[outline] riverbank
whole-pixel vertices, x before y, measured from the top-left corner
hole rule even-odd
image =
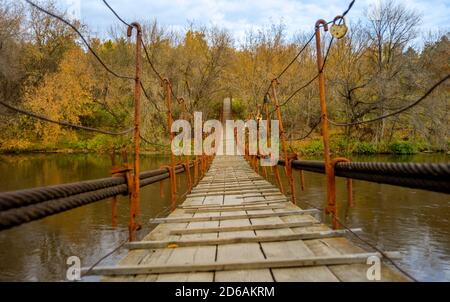
[[[365,142],[339,137],[332,137],[330,140],[330,149],[333,154],[344,155],[411,155],[424,153],[425,154],[433,154],[437,153],[444,154],[450,154],[449,144],[447,144],[446,148],[430,145],[423,142],[400,141],[373,143],[369,142]],[[322,155],[324,150],[323,142],[321,137],[311,139],[302,141],[293,141],[289,142],[290,151],[297,153],[303,156],[313,156]]]
[[[450,154],[450,141],[445,147],[441,146],[433,146],[423,142],[399,141],[373,143],[344,138],[341,136],[330,137],[330,149],[333,154],[348,156],[351,155],[400,155],[429,154]],[[0,154],[27,154],[31,153],[58,154],[87,154],[91,153],[108,154],[113,150],[122,150],[124,145],[112,144],[109,143],[101,144],[95,139],[95,143],[88,141],[73,143],[64,143],[60,145],[40,145],[33,143],[6,142],[0,143]],[[289,152],[297,153],[301,156],[318,156],[323,155],[323,142],[321,137],[317,137],[306,140],[288,142]],[[146,146],[141,147],[141,153],[149,155],[170,155],[170,149],[168,144],[159,143],[150,147]]]

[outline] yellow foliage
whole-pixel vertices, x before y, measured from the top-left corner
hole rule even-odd
[[[76,124],[80,123],[80,116],[86,116],[92,113],[88,107],[93,102],[90,91],[92,90],[90,66],[87,64],[83,50],[75,48],[68,51],[65,55],[59,67],[58,72],[45,76],[39,86],[35,89],[27,91],[25,98],[25,105],[29,110],[43,115],[54,120],[65,121]],[[57,125],[52,125],[39,121],[35,121],[35,135],[44,142],[49,143],[55,142],[62,133],[63,129]]]

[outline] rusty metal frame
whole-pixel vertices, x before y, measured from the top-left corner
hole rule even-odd
[[[130,203],[129,240],[132,241],[135,239],[135,231],[140,227],[136,223],[136,219],[140,213],[140,158],[140,130],[141,108],[140,107],[141,93],[142,57],[142,29],[140,23],[134,22],[128,27],[127,36],[131,38],[133,29],[136,29],[136,45],[135,58],[136,62],[135,75],[134,102],[134,140],[133,138],[134,146],[134,172],[133,177],[127,175],[127,180],[129,177],[129,183],[132,182],[130,193]]]
[[[335,168],[337,163],[342,162],[350,162],[350,159],[342,158],[331,159],[330,150],[328,123],[326,100],[326,98],[324,68],[324,64],[322,56],[321,43],[321,37],[320,28],[323,27],[325,32],[329,31],[327,22],[320,18],[315,25],[315,31],[317,55],[317,61],[319,84],[321,111],[322,135],[324,147],[324,154],[325,170],[327,182],[327,201],[326,214],[332,216],[333,229],[337,229],[339,225],[337,216],[336,195],[336,191]],[[349,206],[352,206],[353,201],[352,190],[352,180],[347,178],[348,202]]]
[[[281,112],[281,108],[278,99],[276,87],[280,84],[277,78],[271,81],[271,88],[272,96],[275,102],[276,111],[279,122],[281,142],[286,164],[285,167],[285,173],[288,179],[292,201],[296,205],[296,195],[294,181],[292,173],[292,168],[290,164],[291,162],[289,159],[290,155],[288,154],[287,147],[286,138],[283,123]]]

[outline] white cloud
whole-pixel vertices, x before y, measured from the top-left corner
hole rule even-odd
[[[295,32],[313,30],[315,21],[320,18],[328,20],[341,13],[346,9],[350,0],[329,0],[320,2],[316,0],[192,0],[131,0],[109,0],[110,5],[115,8],[122,17],[127,20],[151,21],[157,19],[159,23],[174,28],[184,28],[190,20],[200,24],[220,26],[226,28],[237,38],[242,37],[247,30],[259,28],[282,21],[286,26],[288,34],[292,36]],[[422,28],[429,29],[448,26],[450,11],[450,0],[397,0],[422,13],[423,19]],[[82,20],[89,25],[92,30],[105,34],[110,26],[117,23],[114,17],[101,0],[81,0],[81,12]],[[348,16],[348,20],[356,20],[363,17],[369,4],[372,4],[379,0],[357,0],[354,7]]]

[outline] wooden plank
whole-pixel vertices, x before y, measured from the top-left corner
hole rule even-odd
[[[245,219],[258,218],[262,218],[274,216],[280,216],[305,215],[313,213],[317,213],[318,210],[314,209],[310,209],[306,210],[299,210],[295,211],[281,212],[261,214],[256,214],[250,215],[246,214],[229,216],[208,216],[204,217],[182,218],[163,218],[153,219],[148,222],[152,223],[173,223],[194,222],[205,221],[228,220]]]
[[[276,191],[278,192],[270,193],[262,193],[255,195],[251,195],[239,196],[236,198],[240,199],[257,198],[257,197],[259,198],[264,197],[262,198],[269,197],[279,197],[286,198],[286,199],[288,198],[281,193],[282,192]]]
[[[213,189],[224,189],[222,188],[229,189],[237,189],[243,187],[247,187],[251,186],[256,187],[261,187],[268,186],[273,187],[275,186],[265,180],[261,181],[248,181],[244,182],[226,183],[221,184],[217,185],[213,182],[214,183],[204,184],[200,184],[196,186],[193,190],[197,190],[202,189],[200,190]]]
[[[255,173],[242,158],[225,157],[216,157],[210,170],[182,205],[166,219],[156,219],[151,222],[162,222],[143,241],[132,245],[143,249],[133,249],[125,259],[136,259],[121,262],[122,269],[140,267],[141,271],[130,271],[117,277],[114,272],[105,280],[146,281],[175,281],[179,282],[198,281],[321,281],[361,281],[367,271],[366,258],[357,263],[350,262],[325,262],[330,260],[356,254],[367,254],[362,250],[357,248],[339,234],[334,234],[330,237],[299,237],[300,235],[329,234],[333,231],[305,213],[314,214],[317,210],[305,212],[287,201],[287,197],[282,194],[271,184]],[[318,260],[312,264],[278,264],[286,260],[306,261]],[[392,270],[386,267],[387,273],[383,273],[383,281],[398,280],[391,274]],[[225,265],[226,267],[208,267],[208,265]],[[177,248],[166,248],[170,244],[175,244]],[[281,266],[273,265],[274,262]]]
[[[305,240],[328,238],[336,237],[345,235],[349,231],[345,230],[332,230],[320,232],[291,234],[284,235],[268,236],[242,237],[221,238],[211,239],[183,240],[148,241],[133,242],[125,244],[125,248],[131,249],[147,249],[170,248],[170,246],[174,246],[174,248],[183,247],[199,246],[222,245],[228,244],[251,243],[274,242]],[[361,232],[363,229],[353,229],[352,232]]]
[[[213,187],[214,188],[208,187],[194,189],[192,190],[192,194],[208,193],[213,192],[219,193],[232,191],[235,190],[241,190],[262,189],[262,190],[269,189],[276,189],[273,185],[269,184],[258,185],[253,183],[249,185],[244,185],[229,187],[230,186],[224,187],[225,186]]]
[[[341,255],[326,257],[309,257],[297,259],[298,258],[275,260],[251,261],[243,261],[216,263],[205,263],[193,265],[170,265],[162,266],[152,265],[132,266],[110,267],[107,266],[94,268],[89,275],[130,275],[151,274],[174,273],[204,272],[221,271],[229,271],[247,269],[251,270],[256,269],[282,268],[301,267],[306,267],[328,265],[357,264],[362,264],[366,263],[368,258],[376,256],[381,259],[382,255],[378,253],[362,253],[358,254]],[[83,268],[81,272],[85,273],[88,269]]]
[[[260,205],[252,206],[239,206],[233,207],[205,208],[207,207],[200,209],[185,209],[186,214],[187,213],[204,213],[225,212],[245,211],[254,210],[275,209],[283,209],[287,208],[283,205],[273,205],[271,206],[264,204],[264,206],[258,206]]]
[[[316,223],[314,220],[309,221],[294,223],[269,224],[254,225],[225,227],[209,228],[187,229],[179,229],[171,230],[171,234],[178,235],[184,234],[205,233],[228,232],[244,231],[253,230],[261,230],[278,229],[299,227],[303,227],[312,225]]]
[[[205,209],[214,208],[225,208],[223,209],[230,208],[242,208],[248,206],[260,205],[283,204],[290,203],[285,199],[277,199],[275,200],[262,200],[243,203],[222,204],[204,205],[182,205],[178,207],[181,209],[189,210],[194,209],[192,210],[198,209],[202,209],[207,208]]]
[[[182,247],[175,249],[156,249],[157,252],[162,251],[170,255],[165,260],[164,264],[194,264],[206,261],[214,261],[217,248],[212,246],[198,246],[194,247]],[[154,281],[162,282],[178,281],[193,282],[212,282],[214,279],[214,273],[209,272],[197,273],[190,272],[188,273],[160,274],[156,275]],[[190,240],[211,239],[215,237],[213,234],[185,234],[187,235],[164,237],[158,239]],[[186,224],[186,229],[206,227],[218,227],[218,222],[206,222],[193,222]],[[215,203],[223,201],[223,197],[208,197],[203,199],[203,204]],[[201,213],[196,213],[193,217],[202,217],[207,216],[207,214]],[[146,281],[153,281],[147,277]],[[169,225],[164,225],[169,226],[173,228],[173,224]]]
[[[277,192],[278,195],[279,191],[277,188],[273,188],[275,189],[267,189],[257,190],[245,191],[239,190],[231,191],[227,191],[226,194],[237,195],[241,195],[259,193],[266,193]],[[195,193],[187,195],[189,197],[194,197],[213,196],[217,196],[224,195],[224,193],[222,192],[210,192],[212,193],[207,193],[195,194]]]
[[[324,282],[335,282],[339,281],[326,266],[317,266],[313,267],[281,268],[275,268],[271,270],[275,281],[280,282]],[[298,240],[294,241],[260,243],[263,252],[268,260],[276,260],[282,258],[289,258],[298,257],[298,258],[315,256],[309,249],[302,240]],[[274,236],[279,235],[293,234],[295,231],[304,232],[308,230],[308,227],[300,227],[302,228],[297,228],[274,230],[269,230],[255,231],[258,236],[270,235]],[[252,223],[283,223],[283,217],[268,217],[270,218],[258,219],[252,219]],[[313,217],[307,216],[295,216],[296,220],[307,217],[314,221]],[[292,203],[291,207],[296,208]]]
[[[232,179],[236,181],[225,180],[219,181],[216,180],[212,183],[217,184],[224,184],[235,183],[239,183],[243,181],[265,181],[265,179],[261,177],[242,177],[244,178],[240,178]]]
[[[310,248],[314,250],[317,255],[324,256],[343,255],[341,254],[364,252],[362,248],[358,247],[353,244],[346,238],[335,238],[331,239],[327,239],[304,241]],[[367,271],[370,266],[365,263],[363,264],[331,266],[330,269],[342,282],[368,282],[367,275]],[[397,281],[404,282],[411,281],[399,272],[392,269],[384,264],[382,264],[381,273],[382,281]],[[385,252],[387,256],[393,259],[401,258],[401,254],[397,252]]]
[[[258,260],[264,260],[265,258],[260,248],[258,243],[247,243],[243,244],[218,245],[217,253],[217,262],[232,261],[244,261],[249,259]],[[230,281],[239,282],[272,282],[273,280],[269,269],[253,269],[249,270],[245,269],[238,269],[231,271],[224,271],[216,272],[215,279],[218,282]],[[242,231],[228,232],[218,232],[218,238],[231,238],[237,236],[255,237],[254,231],[250,230],[246,231]],[[251,226],[249,219],[242,219],[240,220],[227,220],[221,221],[221,227]],[[236,202],[232,200],[228,200],[228,202]],[[227,215],[225,212],[223,215]],[[247,213],[243,211],[242,213]]]

